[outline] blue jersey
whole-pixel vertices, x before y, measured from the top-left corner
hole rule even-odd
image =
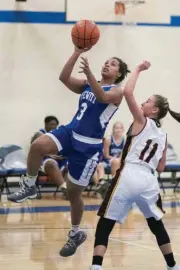
[[[113,136],[111,136],[111,142],[109,152],[110,156],[116,157],[120,157],[120,155],[123,149],[124,145],[124,137],[122,136],[120,141],[119,144],[116,143]]]
[[[43,128],[38,131],[43,134],[47,133],[47,131]]]
[[[106,128],[110,120],[119,107],[117,105],[111,104],[102,103],[98,101],[93,93],[89,84],[86,84],[82,93],[79,100],[79,106],[78,110],[71,123],[70,124],[71,127],[74,132],[85,137],[101,139],[103,138]],[[104,91],[108,91],[113,87],[116,85],[109,85],[107,86],[103,86]]]

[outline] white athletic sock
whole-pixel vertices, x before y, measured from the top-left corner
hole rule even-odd
[[[59,187],[63,188],[67,188],[66,182],[65,182]]]
[[[72,237],[76,235],[79,231],[80,230],[80,226],[78,225],[72,225],[72,229],[70,233],[70,237],[71,235]]]
[[[90,269],[91,270],[102,270],[102,266],[96,265],[92,265]]]
[[[37,176],[31,176],[27,174],[27,179],[26,177],[25,181],[29,187],[34,186],[37,178]]]

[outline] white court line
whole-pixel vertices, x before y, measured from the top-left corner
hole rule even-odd
[[[127,241],[123,241],[118,239],[113,238],[109,238],[110,240],[115,242],[122,243],[129,245],[136,246],[141,248],[148,249],[154,251],[159,251],[159,249],[155,248],[150,248],[152,247],[142,245],[135,243]],[[174,254],[175,255],[180,256],[180,254],[178,253],[173,252]]]

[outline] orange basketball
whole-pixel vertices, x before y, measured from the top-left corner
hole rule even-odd
[[[79,20],[73,27],[71,33],[73,43],[75,46],[83,49],[84,48],[88,48],[95,45],[98,41],[100,36],[100,31],[98,27],[95,23],[95,22],[88,20]]]

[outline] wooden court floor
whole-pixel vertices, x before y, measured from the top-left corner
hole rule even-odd
[[[48,270],[77,269],[75,270],[89,269],[91,262],[94,238],[94,234],[98,217],[96,214],[100,200],[95,198],[93,199],[84,197],[86,209],[81,227],[88,233],[88,240],[81,246],[73,257],[63,258],[59,256],[59,250],[63,245],[70,227],[70,218],[68,202],[59,198],[55,199],[50,195],[44,195],[41,200],[28,201],[22,204],[16,204],[7,202],[5,196],[1,202],[0,219],[0,270]],[[109,244],[109,248],[104,261],[104,269],[116,269],[133,270],[140,269],[144,270],[157,269],[166,269],[162,256],[157,248],[155,240],[147,227],[144,219],[137,209],[133,209],[124,225],[116,225],[111,236]],[[164,207],[166,211],[164,221],[171,238],[173,247],[177,261],[180,262],[180,195],[174,195],[170,190],[163,198]]]

